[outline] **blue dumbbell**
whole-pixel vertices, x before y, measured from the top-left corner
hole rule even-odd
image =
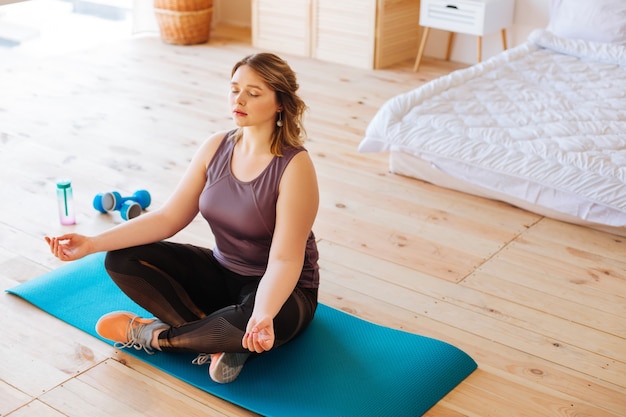
[[[115,191],[111,192],[100,193],[95,196],[93,202],[93,207],[99,212],[104,213],[119,210],[121,216],[124,220],[128,220],[138,216],[141,214],[142,210],[146,209],[151,203],[151,197],[148,191],[144,190],[137,190],[132,196],[126,197],[122,197],[120,193]]]

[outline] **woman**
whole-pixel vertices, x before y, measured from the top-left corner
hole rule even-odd
[[[115,341],[117,347],[131,347],[148,351],[195,352],[199,354],[194,363],[202,364],[210,357],[209,375],[218,383],[231,382],[237,377],[250,354],[264,352],[288,342],[301,333],[311,321],[316,310],[319,279],[317,247],[312,229],[319,205],[318,184],[312,160],[302,145],[304,134],[302,119],[306,106],[297,93],[298,86],[295,75],[286,62],[272,54],[260,53],[243,58],[232,70],[229,103],[237,129],[215,133],[202,144],[175,191],[162,207],[92,237],[72,233],[46,239],[53,254],[62,260],[74,260],[95,252],[107,251],[105,265],[107,272],[124,293],[155,317],[140,318],[129,312],[113,312],[101,317],[95,328],[102,337]],[[210,249],[164,241],[184,228],[195,218],[199,211],[207,221],[215,238],[215,248]]]

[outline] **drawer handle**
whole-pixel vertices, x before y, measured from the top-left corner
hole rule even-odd
[[[459,8],[455,5],[446,5],[446,8],[457,9]]]

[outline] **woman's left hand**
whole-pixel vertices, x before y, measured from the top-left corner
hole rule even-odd
[[[267,316],[257,320],[253,315],[248,322],[246,332],[242,340],[242,346],[252,352],[261,353],[269,350],[273,347],[275,339],[273,324],[273,321],[271,317]]]

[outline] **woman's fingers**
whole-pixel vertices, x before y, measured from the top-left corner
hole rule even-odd
[[[69,259],[66,252],[70,249],[71,239],[69,236],[65,236],[58,237],[50,237],[46,236],[45,240],[48,244],[53,255],[62,260]]]
[[[57,239],[53,237],[51,238],[46,236],[45,239],[49,246],[52,253],[56,256],[57,249],[58,245],[58,243]]]
[[[273,337],[270,336],[268,332],[264,330],[260,331],[255,327],[251,332],[246,332],[242,341],[242,346],[252,352],[261,353],[271,349],[273,345]]]

